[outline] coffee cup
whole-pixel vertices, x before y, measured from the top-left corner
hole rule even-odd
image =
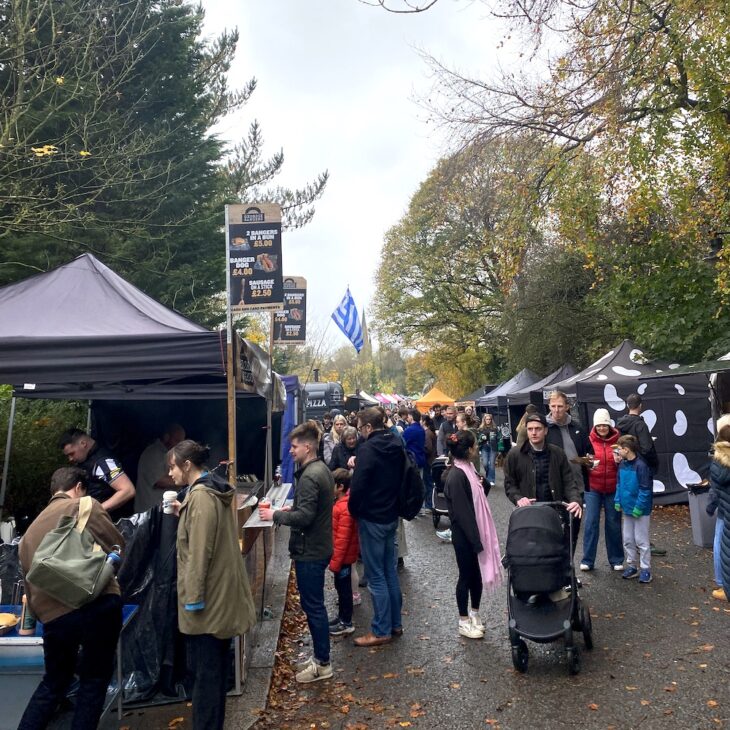
[[[163,500],[162,504],[163,508],[163,512],[166,514],[173,514],[174,512],[173,502],[177,499],[177,492],[172,490],[163,492]]]
[[[258,505],[260,509],[269,509],[271,506],[271,502],[269,498],[267,497],[263,497],[259,500]]]

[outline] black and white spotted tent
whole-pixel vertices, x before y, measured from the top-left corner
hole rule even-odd
[[[620,345],[607,353],[583,371],[553,386],[577,400],[581,420],[590,427],[595,409],[607,407],[614,423],[628,412],[625,400],[630,393],[637,392],[642,396],[644,410],[642,414],[653,438],[659,459],[659,468],[654,481],[654,494],[657,502],[670,503],[685,499],[687,490],[685,485],[701,481],[708,464],[708,450],[713,438],[713,433],[707,379],[700,375],[678,374],[676,378],[668,377],[652,380],[645,380],[649,376],[660,373],[665,374],[680,367],[678,364],[647,360],[642,350],[629,340],[624,340]]]

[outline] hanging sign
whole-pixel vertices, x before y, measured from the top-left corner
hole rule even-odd
[[[302,277],[285,277],[283,281],[283,308],[274,314],[274,343],[282,345],[291,344],[304,344],[306,340],[306,279]]]
[[[276,204],[226,205],[226,238],[228,257],[228,300],[230,309],[233,314],[251,310],[270,311],[280,310],[283,305],[282,251],[281,232],[281,208]]]

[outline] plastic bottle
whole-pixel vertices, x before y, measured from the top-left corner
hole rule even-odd
[[[27,602],[27,596],[23,594],[22,601],[22,606],[20,622],[19,623],[18,634],[22,636],[31,636],[35,634],[36,630],[36,619],[32,614]]]

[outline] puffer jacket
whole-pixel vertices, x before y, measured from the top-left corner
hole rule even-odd
[[[348,507],[349,497],[349,492],[343,495],[335,502],[332,512],[332,524],[333,552],[329,565],[329,569],[336,574],[346,565],[351,565],[357,560],[359,552],[359,544],[356,520],[350,515]]]
[[[710,468],[710,482],[717,495],[718,501],[718,508],[717,513],[719,518],[724,520],[724,526],[721,540],[720,561],[722,581],[726,594],[730,596],[730,442],[716,441],[713,459]]]
[[[589,482],[590,490],[603,494],[613,494],[616,490],[618,467],[613,456],[612,446],[616,444],[620,434],[615,428],[611,427],[608,435],[605,439],[599,435],[594,427],[588,435],[593,449],[594,459],[599,462],[593,469],[589,470]]]
[[[633,461],[622,460],[619,465],[618,472],[618,479],[614,502],[627,516],[638,517],[650,515],[652,509],[653,495],[653,480],[651,471],[642,456],[637,455]]]
[[[210,634],[222,640],[243,634],[256,623],[256,612],[237,536],[237,524],[231,509],[235,491],[217,475],[207,474],[190,487],[181,506],[177,538],[178,597],[178,620],[181,633],[191,635]]]

